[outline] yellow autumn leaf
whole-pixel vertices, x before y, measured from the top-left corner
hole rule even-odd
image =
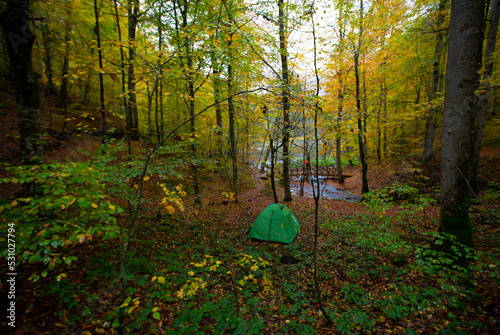
[[[156,312],[159,308],[160,307],[155,307],[152,311],[152,312]]]
[[[165,283],[165,278],[163,277],[158,277],[158,282],[162,284]]]
[[[90,205],[94,208],[97,208],[99,206],[97,204],[93,203]]]
[[[108,204],[108,206],[111,210],[115,210],[116,208],[114,205],[110,204]]]
[[[70,200],[68,204],[68,206],[73,204],[76,200],[76,198],[74,198]]]
[[[18,203],[17,202],[16,200],[15,200],[11,202],[11,206],[14,207],[16,207]]]
[[[153,276],[151,280],[151,282],[154,282],[158,277],[157,276]]]
[[[181,298],[181,299],[185,297],[186,295],[185,291],[182,289],[176,293],[177,297]]]

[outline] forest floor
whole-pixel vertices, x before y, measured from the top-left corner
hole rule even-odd
[[[312,251],[314,244],[314,202],[312,198],[295,196],[293,201],[286,203],[299,219],[302,228],[292,245],[285,245],[251,241],[246,238],[248,229],[262,209],[273,203],[271,191],[264,175],[254,168],[243,166],[240,174],[243,187],[236,202],[229,201],[224,194],[228,189],[228,181],[224,174],[201,170],[202,206],[196,206],[187,198],[185,211],[168,219],[146,214],[139,218],[137,231],[132,241],[129,266],[135,276],[128,292],[145,309],[128,314],[128,332],[139,334],[216,334],[227,333],[252,334],[414,334],[480,334],[498,334],[500,330],[500,295],[497,262],[500,245],[500,225],[496,224],[474,224],[474,238],[476,249],[481,255],[478,264],[481,272],[471,274],[471,282],[452,283],[453,276],[436,277],[419,269],[417,253],[420,247],[428,242],[430,234],[437,228],[438,206],[429,206],[422,212],[398,215],[405,210],[394,204],[383,214],[387,221],[374,214],[366,205],[332,200],[319,200],[320,229],[318,243],[319,275],[323,299],[334,320],[334,324],[327,324],[319,309],[313,283]],[[42,281],[35,283],[22,282],[22,294],[18,300],[24,309],[15,334],[114,334],[110,319],[119,303],[119,286],[116,280],[120,246],[110,241],[95,241],[75,250],[81,262],[66,273],[72,278],[61,293],[61,286]],[[241,254],[251,255],[260,272],[255,272],[256,283],[247,282],[238,286],[239,316],[236,320],[231,285],[253,272],[237,262]],[[198,291],[193,297],[182,299],[175,298],[194,272],[207,283],[207,287]],[[388,185],[394,178],[389,164],[371,168],[370,178],[381,187]],[[205,255],[211,255],[228,267],[213,273],[193,265],[207,259]],[[353,176],[342,186],[358,193],[360,186],[360,172],[354,167],[348,172]],[[405,241],[408,250],[384,249],[384,243]],[[165,286],[151,287],[152,276],[166,278]],[[158,320],[151,318],[151,312],[157,306],[161,316]],[[68,296],[74,300],[73,304],[62,303]],[[278,198],[283,199],[282,187],[278,187]],[[265,259],[270,264],[264,265],[256,259]],[[231,280],[224,271],[235,273]],[[157,294],[158,289],[163,290],[164,298]],[[463,300],[452,300],[462,294]],[[240,330],[242,319],[247,322]]]
[[[241,164],[237,203],[229,199],[229,173],[221,168],[200,168],[201,205],[194,205],[192,194],[184,197],[185,209],[169,216],[159,212],[156,205],[161,199],[153,177],[144,190],[148,205],[138,218],[127,257],[128,286],[125,293],[130,298],[126,306],[120,298],[118,276],[122,241],[95,238],[92,242],[69,246],[79,260],[66,268],[67,279],[60,281],[46,277],[34,282],[26,280],[31,272],[41,270],[42,264],[19,264],[16,334],[115,334],[120,303],[126,310],[126,332],[134,334],[500,334],[500,226],[498,221],[488,220],[480,202],[473,205],[473,236],[477,258],[469,268],[437,267],[424,255],[436,229],[440,209],[435,205],[417,207],[403,199],[375,205],[324,199],[319,200],[318,276],[323,306],[333,323],[328,323],[322,312],[315,287],[313,255],[315,231],[315,204],[313,198],[294,195],[293,201],[284,203],[295,213],[301,224],[301,229],[293,244],[287,245],[247,240],[247,231],[262,210],[274,202],[269,182],[264,174],[249,165]],[[371,189],[381,189],[397,182],[411,185],[435,199],[439,168],[431,170],[403,160],[393,160],[382,164],[370,164],[368,177]],[[83,149],[91,152],[99,148],[99,141],[88,133],[58,135],[54,131],[45,160],[85,161],[90,156],[75,149]],[[5,122],[0,123],[0,158],[16,165],[14,119],[11,114],[13,101],[5,99],[0,112],[4,120],[11,119],[10,126]],[[482,178],[499,184],[500,147],[488,147],[483,151]],[[356,194],[361,194],[361,175],[359,167],[348,167],[344,172],[350,176],[342,186],[330,181],[331,185]],[[16,191],[16,185],[2,184],[2,198],[11,200]],[[487,202],[489,210],[500,211],[498,196]],[[188,190],[191,185],[189,170],[184,169],[183,188]],[[4,304],[7,289],[2,280],[1,295]],[[282,187],[278,185],[278,198],[283,199]],[[123,213],[117,220],[123,223],[128,219]],[[134,150],[140,150],[141,145],[134,144]],[[46,129],[54,128],[45,122]]]

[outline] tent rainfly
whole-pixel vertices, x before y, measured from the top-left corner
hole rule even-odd
[[[291,244],[300,229],[300,225],[294,213],[286,206],[282,204],[272,204],[263,210],[257,218],[251,228],[248,237],[250,239]]]

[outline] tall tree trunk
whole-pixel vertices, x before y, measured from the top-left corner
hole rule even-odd
[[[381,161],[381,112],[383,107],[384,85],[382,81],[380,84],[380,92],[379,105],[377,109],[376,121],[377,123],[377,146],[376,150],[377,156],[377,160],[380,165]]]
[[[65,3],[66,10],[65,31],[64,43],[65,47],[64,53],[62,70],[61,79],[61,85],[60,92],[63,109],[64,115],[63,125],[60,133],[64,133],[67,121],[66,120],[68,117],[67,109],[68,109],[67,103],[68,89],[69,84],[68,82],[69,60],[70,47],[69,43],[71,34],[71,26],[69,17],[70,13],[69,5],[70,3],[69,0]]]
[[[159,77],[159,81],[158,88],[159,98],[160,124],[160,135],[159,137],[162,141],[165,135],[164,130],[164,123],[163,102],[163,66],[160,66],[158,70]],[[162,61],[162,59],[161,54],[162,56],[163,38],[162,31],[160,28],[159,33],[159,50],[160,54],[159,59],[160,65]]]
[[[220,100],[221,92],[221,81],[220,74],[221,72],[220,68],[221,66],[218,60],[214,59],[216,58],[214,51],[212,54],[213,79],[214,102],[218,102]],[[218,157],[222,157],[224,149],[223,148],[223,121],[221,108],[219,103],[215,105],[216,118],[217,128],[218,126],[217,134],[217,138],[216,140],[218,149],[217,154]]]
[[[193,188],[195,196],[195,204],[201,204],[199,185],[198,169],[197,162],[197,147],[195,133],[196,135],[195,109],[195,94],[193,78],[191,72],[188,77],[188,91],[190,100],[189,103],[189,111],[191,119],[190,124],[190,128],[192,141],[191,145],[193,162],[192,166],[193,170]],[[188,71],[193,71],[193,66],[191,50],[189,44],[188,38],[186,38],[186,55],[187,59]]]
[[[222,86],[221,73],[222,65],[216,52],[217,39],[220,38],[218,28],[215,33],[210,38],[213,45],[213,49],[211,52],[211,61],[213,74],[212,79],[212,85],[214,98],[216,119],[217,128],[216,133],[216,150],[215,157],[222,158],[224,154],[223,120],[223,117],[220,103],[218,103],[221,97]],[[217,20],[217,26],[221,28],[222,13],[223,7],[224,9],[227,5],[225,0],[219,5]],[[215,12],[216,8],[211,6],[210,9]]]
[[[434,152],[434,141],[437,124],[437,118],[440,107],[434,105],[434,101],[438,98],[439,88],[439,83],[441,75],[441,60],[445,47],[446,42],[444,38],[444,33],[443,24],[445,20],[446,12],[446,5],[449,0],[440,0],[438,8],[436,27],[436,43],[434,57],[432,79],[431,88],[429,96],[429,103],[431,104],[431,108],[427,117],[426,124],[426,128],[424,140],[423,151],[421,161],[424,165],[433,158]]]
[[[164,121],[163,102],[163,80],[162,76],[163,72],[163,68],[161,66],[159,69],[159,78],[160,78],[158,87],[159,97],[159,104],[160,116],[159,114],[160,120],[160,138],[162,141],[165,135],[164,129],[165,127]]]
[[[493,69],[493,54],[495,50],[497,32],[500,13],[500,0],[493,0],[493,5],[491,13],[490,27],[487,37],[487,41],[484,62],[484,68],[478,103],[475,130],[474,147],[471,162],[471,169],[470,182],[471,186],[474,191],[478,191],[478,183],[479,163],[481,146],[488,107],[488,103],[490,98],[491,80]]]
[[[290,126],[289,111],[290,107],[289,102],[289,82],[287,48],[285,27],[284,0],[278,0],[279,18],[278,16],[279,24],[279,29],[280,51],[282,70],[282,78],[281,82],[282,88],[282,97],[283,119],[284,126],[283,127],[283,172],[284,194],[284,201],[292,201],[289,173],[289,164],[290,160],[289,153]]]
[[[467,178],[470,174],[470,161],[473,150],[473,133],[475,125],[475,91],[477,87],[478,60],[482,43],[481,30],[484,11],[484,2],[475,0],[453,0],[452,4],[449,31],[448,54],[445,84],[445,105],[443,119],[442,153],[441,160],[441,191],[439,232],[449,233],[457,237],[458,242],[472,247],[472,229],[469,216],[470,190]]]
[[[363,24],[363,0],[360,0],[360,22],[358,42],[357,47],[355,51],[354,57],[355,69],[356,91],[357,122],[358,128],[358,137],[359,151],[360,159],[362,167],[362,194],[369,192],[368,182],[367,175],[367,170],[366,153],[364,141],[365,136],[363,130],[363,118],[361,106],[360,78],[359,69],[359,57],[362,44]]]
[[[129,50],[128,86],[129,97],[127,111],[128,112],[126,118],[128,128],[130,132],[130,136],[131,140],[138,141],[140,137],[139,133],[138,114],[136,91],[135,60],[136,59],[135,50],[136,29],[138,22],[139,8],[139,4],[137,0],[128,0],[127,10],[128,12],[128,28]]]
[[[30,20],[29,1],[21,0],[7,0],[1,23],[2,22],[5,40],[10,63],[9,70],[9,74],[15,90],[17,105],[21,165],[34,165],[43,163],[43,151],[41,133],[40,106],[40,100],[37,74],[33,71],[32,64],[32,48],[35,38],[35,34],[31,31],[30,24]],[[28,196],[36,191],[35,184],[29,184],[23,184],[23,193]]]
[[[339,53],[340,53],[339,57],[341,64],[338,71],[339,85],[337,93],[338,102],[337,125],[337,135],[335,140],[336,148],[336,165],[339,184],[343,184],[345,182],[343,174],[342,164],[341,149],[342,138],[341,136],[342,132],[341,132],[343,113],[344,92],[345,86],[343,79],[344,74],[343,57],[344,47],[343,43],[345,31],[344,32],[343,11],[342,6],[339,10],[339,49],[340,47]]]
[[[125,112],[126,124],[126,136],[128,151],[128,155],[130,159],[132,153],[131,150],[131,143],[129,123],[129,116],[127,100],[126,95],[126,72],[125,53],[122,44],[122,38],[120,22],[118,8],[117,0],[114,0],[115,17],[117,29],[118,36],[118,40],[120,47],[121,72],[121,86],[123,98],[123,103]]]
[[[366,137],[367,131],[368,109],[367,99],[366,78],[366,72],[367,71],[363,70],[363,140],[364,156],[366,161],[368,153],[367,140],[367,135]],[[363,65],[365,62],[363,58],[363,60]]]
[[[305,181],[309,179],[308,176],[308,164],[306,164],[306,162],[308,155],[307,151],[308,143],[306,135],[306,122],[305,111],[303,107],[302,112],[302,121],[303,143],[303,167],[302,178],[300,182],[300,187],[299,194],[302,198],[304,195],[304,187]]]
[[[102,128],[102,144],[105,140],[106,130],[106,120],[105,103],[104,94],[103,71],[103,60],[101,46],[100,34],[99,15],[99,9],[97,5],[97,0],[94,0],[94,9],[96,25],[95,27],[95,31],[97,42],[98,53],[99,71],[100,95],[100,105]]]
[[[196,127],[195,108],[195,92],[193,75],[194,77],[194,70],[192,50],[192,43],[189,36],[185,34],[184,38],[181,38],[180,31],[178,28],[177,33],[179,39],[183,44],[184,52],[181,58],[182,66],[186,80],[189,99],[188,107],[189,111],[190,119],[191,146],[192,154],[193,188],[195,197],[194,202],[196,205],[201,204],[199,185],[199,181],[197,161]],[[174,0],[174,13],[178,5],[181,14],[182,22],[181,26],[185,32],[188,25],[188,20],[189,2],[185,1],[181,3],[180,0]],[[177,27],[177,14],[175,14],[176,18],[176,29]]]
[[[271,185],[274,202],[274,203],[278,203],[279,201],[277,195],[275,183],[275,162],[274,164],[275,158],[275,154],[277,150],[277,149],[274,148],[274,142],[272,136],[270,138],[270,144],[271,164],[271,169],[270,173]]]
[[[163,120],[163,116],[159,121],[161,109],[159,102],[161,98],[159,90],[159,85],[155,91],[155,120],[157,139],[158,143],[160,143],[162,139],[163,133],[161,127]],[[159,16],[159,20],[157,29],[158,35],[158,50],[159,48],[158,57],[158,65],[160,67],[162,58],[161,59],[162,37],[162,31],[161,20],[162,14],[160,8]],[[159,79],[161,83],[161,75],[159,75]],[[161,70],[161,67],[158,68]]]
[[[228,87],[228,97],[229,130],[231,150],[232,172],[232,184],[233,191],[235,195],[235,199],[237,200],[238,188],[238,178],[237,155],[236,130],[235,127],[235,109],[233,99],[231,96],[234,90],[233,84],[232,45],[233,33],[231,30],[228,35],[228,63],[227,67],[228,73],[227,83]],[[229,29],[233,28],[232,27],[232,0],[229,0],[228,13],[229,25]]]
[[[52,47],[51,43],[53,38],[50,31],[48,26],[49,22],[45,22],[43,25],[41,30],[42,32],[44,51],[45,74],[47,78],[47,88],[46,90],[47,94],[53,94],[56,92],[53,80],[52,56],[51,51]]]
[[[314,106],[314,133],[315,155],[315,177],[316,187],[312,181],[311,185],[313,190],[313,196],[315,205],[314,216],[314,236],[313,259],[313,277],[317,300],[321,313],[326,319],[328,324],[332,324],[332,320],[323,304],[322,292],[319,279],[318,254],[319,223],[318,217],[319,209],[319,201],[321,193],[319,177],[318,173],[319,169],[319,149],[318,126],[318,115],[322,108],[319,106],[319,102],[316,102]],[[314,70],[316,81],[316,96],[319,96],[320,88],[320,82],[317,65],[317,54],[316,35],[315,30],[313,8],[311,8],[312,33],[313,37],[314,63]]]
[[[384,158],[387,157],[387,151],[388,153],[387,144],[387,100],[385,104],[384,103],[383,118],[383,132],[382,136],[383,140],[383,154]]]

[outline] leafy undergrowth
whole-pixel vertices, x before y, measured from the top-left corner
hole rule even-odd
[[[251,170],[243,172],[238,202],[232,201],[225,172],[205,161],[201,170],[203,205],[195,206],[191,204],[190,181],[178,160],[178,152],[173,148],[162,153],[169,165],[155,163],[145,180],[143,209],[136,223],[124,265],[127,282],[124,297],[120,296],[119,271],[128,209],[137,188],[140,164],[119,159],[121,153],[111,147],[87,163],[41,166],[37,172],[12,169],[13,175],[3,182],[34,182],[42,185],[42,195],[37,198],[4,200],[2,204],[2,231],[7,231],[9,222],[15,224],[18,248],[16,294],[16,334],[118,334],[120,310],[125,314],[125,334],[499,334],[500,230],[498,222],[479,220],[474,229],[475,251],[457,247],[455,257],[468,260],[468,266],[460,266],[428,246],[432,243],[450,243],[447,236],[435,236],[437,211],[434,201],[406,184],[396,184],[373,193],[361,204],[322,200],[320,206],[319,276],[323,300],[333,324],[327,324],[319,308],[313,282],[312,250],[313,242],[313,204],[311,199],[297,197],[288,205],[300,220],[302,228],[293,244],[287,245],[250,241],[246,238],[248,228],[260,211],[273,201],[266,189]],[[498,190],[491,188],[486,197],[494,203],[499,197]],[[7,274],[6,265],[2,264],[2,284]],[[2,297],[6,296],[7,286],[2,286]]]

